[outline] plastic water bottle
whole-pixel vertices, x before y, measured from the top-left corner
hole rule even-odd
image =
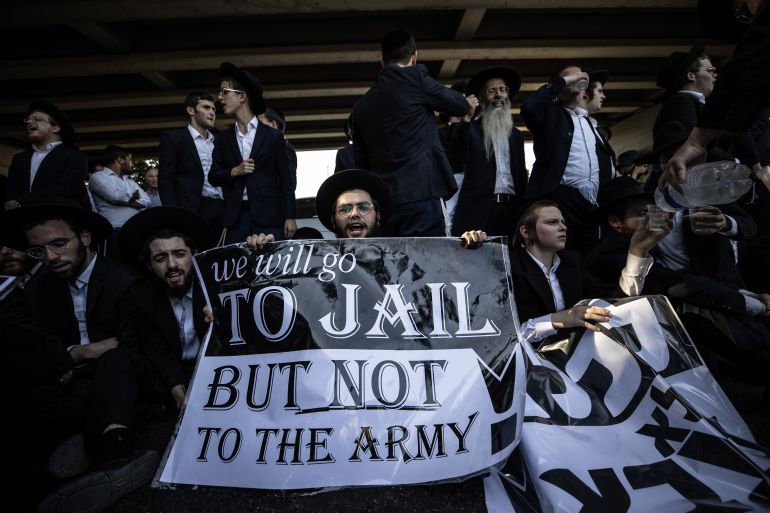
[[[731,161],[721,161],[701,164],[688,169],[685,175],[685,180],[681,185],[681,193],[668,184],[663,192],[657,189],[654,194],[655,202],[660,208],[669,212],[675,212],[682,209],[718,205],[734,202],[742,196],[751,188],[752,182],[750,178],[751,171],[747,166]]]

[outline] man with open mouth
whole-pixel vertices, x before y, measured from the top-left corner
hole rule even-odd
[[[481,116],[462,125],[451,145],[459,147],[451,153],[465,156],[465,160],[460,167],[465,170],[465,176],[453,222],[452,231],[456,236],[466,231],[480,228],[492,235],[513,235],[516,215],[525,191],[527,180],[524,155],[524,140],[519,130],[515,128],[511,108],[511,99],[520,91],[521,77],[515,70],[503,67],[495,67],[483,70],[475,75],[469,82],[465,92],[471,95],[478,95],[481,108]]]
[[[4,205],[5,209],[18,208],[20,198],[30,192],[61,195],[75,201],[85,208],[90,208],[84,180],[88,169],[88,161],[85,155],[74,148],[75,132],[68,118],[52,103],[42,100],[36,100],[31,103],[23,120],[28,141],[33,145],[31,149],[14,155],[12,162],[8,170],[8,182]]]

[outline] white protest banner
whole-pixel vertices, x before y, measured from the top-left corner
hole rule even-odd
[[[558,333],[535,348],[523,343],[529,361],[526,414],[521,441],[504,468],[484,480],[489,512],[593,512],[770,511],[770,454],[757,443],[703,363],[668,301],[662,296],[624,299],[608,306],[614,315],[598,334],[584,329]]]
[[[404,238],[275,243],[262,252],[234,245],[196,255],[198,275],[216,319],[201,352],[182,418],[156,479],[156,486],[175,484],[288,489],[434,482],[474,475],[506,459],[518,442],[524,404],[524,361],[518,341],[506,245],[496,239],[475,250],[461,249],[457,240]]]

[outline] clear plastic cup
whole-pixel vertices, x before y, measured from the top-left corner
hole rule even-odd
[[[668,215],[668,213],[664,210],[655,204],[649,204],[646,208],[649,216],[648,229],[652,231],[658,231],[662,230],[666,227],[666,223]]]

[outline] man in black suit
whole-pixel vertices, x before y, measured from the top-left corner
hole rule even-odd
[[[344,132],[346,136],[346,145],[343,147],[338,149],[335,158],[335,173],[343,170],[355,168],[355,159],[353,151],[353,137],[352,114],[346,119],[344,126]]]
[[[588,112],[577,105],[579,96],[588,85],[589,75],[574,65],[566,65],[552,79],[527,98],[522,105],[521,115],[533,135],[535,160],[526,192],[526,199],[550,199],[557,202],[567,224],[567,248],[587,252],[598,238],[598,227],[591,221],[590,212],[595,208],[599,184],[612,178],[613,171],[609,160],[599,158],[600,148],[598,142],[601,138],[588,117]]]
[[[707,99],[713,91],[718,75],[715,67],[705,53],[705,46],[703,41],[698,41],[686,52],[672,52],[658,71],[657,85],[666,90],[667,96],[657,116],[653,126],[653,141],[657,138],[661,126],[668,122],[676,121],[682,124],[690,132],[697,124]]]
[[[7,188],[3,199],[5,210],[18,207],[20,198],[29,192],[55,194],[69,198],[79,203],[85,208],[90,208],[84,181],[88,168],[88,162],[85,155],[74,149],[74,129],[65,115],[54,105],[46,101],[38,100],[30,104],[24,122],[32,149],[15,155],[9,167]]]
[[[195,277],[192,260],[195,252],[212,248],[215,242],[213,233],[198,215],[185,209],[162,206],[141,212],[130,219],[122,229],[118,238],[123,258],[151,273],[153,279],[136,284],[131,288],[130,297],[129,316],[136,329],[131,332],[137,335],[152,368],[151,381],[170,394],[179,409],[183,405],[187,386],[191,378],[198,353],[208,328],[204,310],[205,300]]]
[[[466,92],[479,97],[482,111],[481,116],[469,123],[463,123],[453,144],[460,147],[452,149],[452,153],[462,156],[458,167],[466,171],[452,225],[452,233],[456,236],[473,229],[480,229],[491,235],[505,235],[511,237],[515,230],[516,214],[526,189],[527,175],[524,159],[524,144],[522,135],[513,125],[510,99],[516,95],[521,85],[521,78],[515,70],[500,67],[485,69],[473,77],[468,84]]]
[[[265,108],[260,81],[250,73],[226,62],[220,66],[221,79],[219,97],[225,114],[235,118],[235,124],[215,137],[212,168],[209,177],[211,184],[223,188],[225,207],[223,223],[227,230],[225,243],[241,242],[251,233],[271,233],[276,239],[291,238],[297,228],[295,199],[296,177],[290,172],[287,155],[286,142],[281,132],[259,122],[256,116],[263,113]]]
[[[185,102],[185,108],[189,121],[189,126],[163,132],[160,137],[158,186],[162,205],[185,208],[199,214],[217,234],[221,233],[224,208],[223,194],[221,188],[212,186],[209,180],[214,144],[214,136],[210,131],[214,126],[216,115],[214,99],[211,95],[197,90],[187,95]]]
[[[26,251],[30,257],[41,260],[46,270],[38,274],[25,288],[32,309],[40,326],[56,335],[63,343],[61,375],[58,381],[34,384],[36,420],[49,428],[47,436],[59,440],[74,433],[83,432],[85,436],[69,438],[52,456],[48,466],[55,477],[70,477],[91,468],[91,472],[65,484],[44,501],[41,510],[73,510],[75,506],[104,507],[150,480],[159,456],[154,452],[133,452],[130,427],[138,395],[138,378],[144,363],[136,347],[128,342],[128,324],[124,314],[128,289],[138,278],[130,269],[96,254],[91,248],[108,237],[113,228],[106,219],[65,198],[31,194],[23,200],[21,208],[6,211],[1,222],[8,230],[6,244]],[[99,482],[108,489],[98,490]]]
[[[425,67],[416,63],[416,44],[411,35],[402,29],[387,33],[383,41],[381,62],[383,69],[372,87],[356,104],[353,111],[354,152],[356,167],[369,170],[381,176],[388,186],[394,201],[393,211],[383,231],[386,236],[442,236],[446,234],[441,198],[448,197],[457,189],[451,167],[440,141],[434,118],[434,110],[461,117],[479,104],[475,98],[466,99],[462,94],[445,87],[429,76]]]

